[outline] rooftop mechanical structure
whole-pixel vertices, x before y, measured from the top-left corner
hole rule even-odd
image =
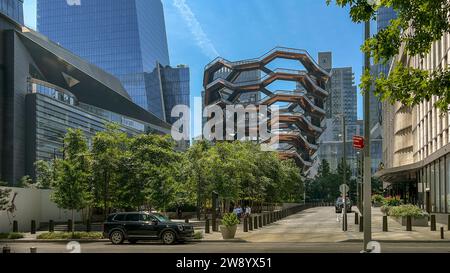
[[[257,107],[264,105],[268,106],[277,105],[279,109],[279,115],[267,115],[268,123],[272,125],[278,121],[278,127],[269,126],[270,135],[274,136],[266,143],[274,146],[279,153],[280,157],[284,159],[293,158],[306,174],[313,163],[318,149],[318,140],[324,129],[324,119],[326,115],[324,108],[324,101],[327,97],[326,84],[331,76],[329,72],[321,68],[305,50],[277,47],[258,58],[233,62],[220,57],[205,66],[203,83],[205,92],[204,101],[205,107],[217,105],[224,109],[229,105],[241,104],[245,106],[251,104]],[[304,69],[297,70],[280,68],[270,69],[269,65],[278,59],[299,61],[298,65]],[[272,90],[271,85],[278,81],[285,81],[294,82],[297,87],[292,90]],[[252,101],[240,99],[250,93],[257,94]],[[260,75],[249,80],[248,75],[256,75]],[[252,129],[246,128],[247,132]],[[263,142],[258,138],[258,142]]]

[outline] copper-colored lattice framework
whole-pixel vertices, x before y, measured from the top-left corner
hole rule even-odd
[[[268,117],[270,124],[279,123],[279,129],[275,132],[271,132],[274,137],[265,144],[281,143],[277,147],[281,158],[294,158],[299,165],[303,166],[306,172],[312,165],[312,160],[318,148],[317,142],[324,129],[321,123],[325,117],[324,102],[328,94],[324,87],[330,77],[330,73],[321,68],[305,50],[277,47],[268,52],[259,58],[233,62],[227,60],[223,58],[217,58],[206,66],[204,73],[205,106],[218,105],[223,108],[232,104],[241,104],[240,97],[244,94],[256,93],[260,94],[259,99],[250,103],[258,106],[265,105],[269,106],[279,103],[287,104],[287,107],[280,108],[279,117],[272,119]],[[277,59],[297,60],[306,70],[297,70],[278,68],[269,70],[268,65]],[[287,81],[294,82],[301,87],[294,90],[278,90],[272,91],[267,88],[276,81]],[[242,74],[256,72],[265,76],[244,81],[238,80]]]

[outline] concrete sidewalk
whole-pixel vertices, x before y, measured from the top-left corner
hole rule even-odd
[[[322,243],[352,241],[362,241],[363,237],[363,233],[359,232],[359,226],[355,225],[354,212],[348,214],[348,231],[343,233],[342,229],[341,214],[336,214],[333,207],[316,207],[301,212],[259,229],[247,232],[243,232],[242,224],[238,226],[238,230],[236,234],[236,238],[249,242],[270,243],[270,242],[279,243],[295,242],[302,243]],[[372,224],[373,240],[380,241],[419,242],[443,242],[450,243],[450,233],[445,225],[445,240],[440,239],[440,224],[437,225],[437,231],[430,231],[430,227],[413,227],[413,231],[406,231],[406,227],[402,226],[394,220],[388,217],[388,232],[382,232],[382,214],[379,208],[373,208],[372,213]],[[203,235],[205,240],[221,240],[222,236],[220,232],[211,232],[213,233]]]

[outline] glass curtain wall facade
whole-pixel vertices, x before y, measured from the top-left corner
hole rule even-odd
[[[421,207],[432,213],[439,213],[446,214],[450,213],[450,155],[446,155],[429,164],[417,172],[418,188],[418,202]]]
[[[23,9],[23,0],[0,0],[0,13],[1,11],[4,15],[5,14],[19,23],[23,25],[24,24]]]
[[[131,135],[150,132],[158,132],[150,127],[150,125],[113,112],[109,111],[87,104],[79,102],[74,95],[66,90],[44,82],[36,80],[30,80],[29,89],[29,93],[26,97],[27,113],[27,143],[29,154],[27,170],[29,174],[33,175],[34,171],[32,163],[41,160],[51,160],[57,157],[62,157],[63,140],[68,128],[81,129],[88,140],[89,145],[93,137],[97,132],[105,130],[107,124],[112,122],[119,125],[121,130]]]
[[[145,73],[151,73],[156,66],[157,62],[165,66],[170,64],[168,50],[163,9],[161,0],[97,0],[81,1],[79,5],[68,5],[67,1],[57,0],[37,0],[37,27],[39,32],[85,59],[119,78],[134,102],[150,112],[157,111],[156,107],[148,102],[154,98],[152,92],[146,84]]]

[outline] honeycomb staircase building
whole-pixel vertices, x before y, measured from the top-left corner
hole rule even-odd
[[[269,113],[266,118],[269,124],[269,131],[272,137],[266,144],[272,145],[279,153],[280,157],[284,159],[293,158],[306,174],[313,163],[318,149],[318,140],[324,129],[324,121],[326,114],[324,107],[324,102],[328,95],[326,84],[331,76],[329,72],[321,68],[305,50],[276,47],[259,58],[247,60],[232,62],[220,57],[215,59],[205,67],[203,84],[205,92],[204,99],[205,107],[220,106],[223,110],[228,105],[254,105],[258,108],[263,105],[269,107]],[[278,68],[269,69],[270,65],[279,59],[298,61],[299,67],[304,68],[299,70]],[[295,82],[296,88],[292,90],[271,90],[271,85],[279,81]],[[270,115],[270,106],[278,106],[278,115]],[[242,100],[243,96],[248,98],[248,94],[255,94],[252,100]],[[264,143],[265,141],[258,138],[257,142]],[[247,132],[256,128],[245,128]],[[279,126],[270,126],[276,123]],[[251,77],[247,75],[259,75]]]

